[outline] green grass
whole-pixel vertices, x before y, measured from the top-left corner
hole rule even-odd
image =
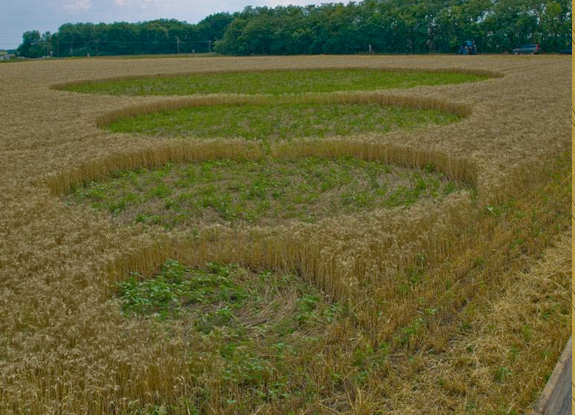
[[[421,109],[375,104],[364,104],[276,103],[270,104],[219,105],[192,107],[122,118],[106,126],[111,132],[134,133],[161,137],[190,136],[196,138],[225,137],[229,138],[236,137],[269,141],[302,137],[320,137],[368,133],[385,133],[403,128],[408,130],[433,124],[443,125],[460,120],[460,116],[440,110]]]
[[[410,88],[422,85],[442,85],[485,80],[488,76],[453,72],[397,71],[385,71],[373,69],[320,69],[316,70],[289,70],[211,73],[203,74],[199,73],[177,76],[147,77],[108,81],[95,81],[66,86],[64,90],[75,92],[117,95],[183,95],[225,93],[232,94],[271,94],[275,95],[310,92],[323,93],[339,91],[364,91],[397,88]]]
[[[376,209],[412,205],[422,198],[439,199],[457,190],[458,186],[434,171],[433,166],[420,170],[407,169],[377,161],[367,161],[350,157],[331,160],[308,157],[296,159],[263,159],[255,161],[235,161],[225,160],[175,165],[169,164],[160,169],[117,172],[111,180],[98,183],[93,182],[77,188],[67,197],[68,203],[88,203],[97,210],[110,212],[121,224],[137,222],[160,225],[169,229],[177,227],[194,228],[203,223],[217,223],[229,225],[255,223],[272,226],[286,220],[313,222],[326,217]]]
[[[208,263],[205,269],[191,269],[174,260],[168,260],[162,265],[159,273],[152,278],[146,279],[138,273],[132,273],[129,279],[117,283],[122,312],[125,317],[146,316],[162,321],[178,319],[185,319],[192,323],[197,331],[206,334],[224,326],[240,329],[244,326],[257,326],[279,321],[286,317],[293,320],[288,331],[294,332],[300,324],[312,320],[312,313],[322,298],[319,292],[292,275],[267,272],[255,273],[233,264]],[[290,301],[293,305],[287,310],[283,309]]]
[[[249,400],[241,403],[230,399],[225,403],[242,412],[254,405],[275,402],[279,405],[316,399],[323,386],[312,382],[314,366],[322,361],[321,337],[328,325],[349,318],[349,312],[346,306],[329,302],[321,292],[292,274],[266,271],[252,271],[233,264],[208,263],[204,269],[192,269],[174,260],[167,260],[156,275],[147,279],[135,272],[128,280],[117,282],[117,296],[122,314],[126,319],[137,318],[151,319],[157,333],[170,337],[176,329],[182,333],[180,340],[189,344],[188,368],[192,377],[198,381],[198,387],[190,389],[187,402],[182,402],[177,406],[186,407],[185,411],[179,412],[173,407],[169,413],[205,413],[204,403],[209,397],[210,391],[203,381],[206,377],[218,379],[218,387],[226,391],[240,388]],[[349,362],[352,372],[359,365],[366,365],[374,357],[365,355],[358,347],[358,362]],[[300,373],[293,373],[293,367],[298,367]]]

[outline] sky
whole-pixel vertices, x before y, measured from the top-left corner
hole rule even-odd
[[[23,32],[36,29],[42,33],[49,31],[55,33],[59,26],[65,23],[90,22],[95,23],[103,22],[110,23],[117,21],[137,22],[163,18],[169,19],[173,18],[191,23],[196,23],[208,15],[220,12],[233,12],[240,11],[247,6],[265,6],[318,4],[332,2],[332,0],[0,0],[0,49],[10,49],[15,48],[21,43]]]

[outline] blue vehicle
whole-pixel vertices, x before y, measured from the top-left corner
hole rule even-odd
[[[477,53],[477,49],[474,41],[465,41],[460,47],[458,51],[458,54],[465,55],[476,55]]]

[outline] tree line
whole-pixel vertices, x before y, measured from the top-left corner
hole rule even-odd
[[[56,33],[47,32],[43,34],[35,30],[23,33],[23,41],[16,51],[20,56],[33,58],[46,56],[61,57],[84,56],[100,56],[156,54],[199,53],[213,52],[214,46],[214,40],[223,38],[225,30],[235,17],[228,13],[219,13],[207,17],[197,24],[191,24],[172,19],[161,19],[152,21],[137,23],[118,22],[110,24],[102,23],[97,24],[89,23],[65,24],[59,27]]]
[[[220,13],[209,16],[196,25],[174,20],[159,20],[133,24],[127,23],[99,24],[83,23],[62,25],[55,34],[34,32],[26,32],[18,51],[21,56],[64,56],[196,53],[215,52],[227,55],[353,54],[358,53],[455,53],[464,40],[475,41],[479,53],[505,53],[522,44],[538,43],[544,51],[555,52],[564,48],[571,43],[571,3],[566,0],[367,0],[357,3],[310,6],[248,7],[238,14]]]

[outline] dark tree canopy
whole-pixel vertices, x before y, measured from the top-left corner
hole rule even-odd
[[[571,3],[566,0],[366,0],[358,3],[311,6],[246,7],[240,14],[219,13],[209,16],[197,24],[163,19],[133,24],[121,22],[110,24],[79,23],[62,25],[55,34],[32,31],[24,33],[18,52],[21,56],[32,57],[47,56],[125,55],[142,54],[203,53],[212,51],[229,55],[349,54],[370,52],[381,53],[455,53],[464,40],[474,40],[480,53],[507,53],[521,44],[538,43],[544,51],[555,52],[566,47],[571,40]]]
[[[190,24],[172,19],[168,20],[164,19],[138,23],[117,22],[110,24],[101,23],[97,24],[89,23],[63,24],[54,35],[49,33],[41,35],[36,31],[26,32],[23,36],[23,42],[18,49],[19,55],[27,57],[52,56],[63,57],[92,55],[91,56],[151,54],[203,53],[211,51],[215,40],[223,38],[225,30],[235,16],[227,13],[220,13],[209,16],[197,24]]]
[[[236,16],[222,39],[216,43],[216,52],[235,55],[268,54],[320,54],[364,53],[370,51],[378,53],[454,53],[465,39],[475,41],[479,52],[492,53],[509,52],[521,44],[530,43],[539,43],[544,51],[555,52],[567,46],[571,40],[571,3],[565,0],[366,0],[360,3],[338,4],[325,4],[321,6],[261,8],[247,8]]]

